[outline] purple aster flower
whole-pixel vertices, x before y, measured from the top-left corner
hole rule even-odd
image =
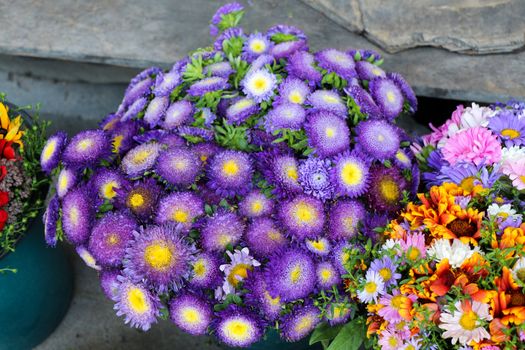
[[[106,297],[111,300],[116,301],[118,295],[120,282],[117,280],[120,274],[120,270],[116,269],[111,270],[102,270],[99,275],[100,285],[101,283],[101,288]]]
[[[362,88],[358,85],[354,85],[345,88],[344,91],[353,99],[355,103],[359,108],[361,113],[367,115],[371,118],[377,119],[382,117],[382,113],[377,105],[368,92]]]
[[[274,94],[275,87],[277,86],[277,80],[274,74],[263,68],[255,71],[250,71],[244,78],[241,82],[241,86],[243,87],[243,91],[247,96],[247,97],[252,99],[258,103],[270,100]]]
[[[124,107],[132,105],[136,100],[141,99],[150,93],[152,85],[154,84],[154,80],[150,77],[146,77],[134,83],[133,79],[125,92],[122,104]]]
[[[44,230],[44,234],[45,240],[48,246],[55,247],[57,242],[57,222],[59,218],[60,203],[56,195],[51,198],[49,202],[45,212],[43,216]]]
[[[142,220],[147,220],[156,209],[159,196],[161,189],[154,179],[148,179],[147,180],[135,183],[131,186],[117,190],[117,199],[118,197],[117,205],[123,208],[127,208],[137,217]]]
[[[312,92],[308,98],[308,102],[315,110],[326,111],[331,112],[341,117],[346,118],[347,116],[347,107],[343,102],[338,92],[334,90],[317,90]]]
[[[137,116],[138,114],[142,112],[148,103],[148,99],[144,97],[143,97],[134,101],[127,109],[123,115],[121,119],[121,121],[126,121],[131,120]]]
[[[244,44],[242,58],[250,63],[258,57],[263,54],[267,54],[273,44],[269,41],[268,37],[260,33],[254,33],[250,34]]]
[[[382,57],[380,54],[373,50],[367,49],[352,49],[346,52],[357,60],[357,56],[362,60],[368,60],[377,61],[381,59]]]
[[[415,162],[413,155],[411,151],[407,149],[399,149],[396,153],[394,159],[395,164],[400,167],[404,169],[410,169],[413,165]]]
[[[212,253],[202,252],[195,256],[195,258],[192,262],[192,274],[189,283],[190,286],[203,289],[213,289],[217,287],[221,284],[221,272],[219,269],[220,263],[218,257]]]
[[[310,147],[314,148],[316,153],[321,157],[329,157],[342,152],[348,149],[350,145],[350,131],[345,120],[329,112],[318,112],[309,115],[308,121],[305,127],[306,133]]]
[[[156,222],[159,224],[171,222],[171,223],[178,224],[186,231],[190,229],[195,219],[204,214],[204,204],[201,198],[196,194],[192,192],[174,192],[162,198],[159,202],[158,209],[156,213]]]
[[[231,2],[233,3],[228,3],[219,8],[215,13],[212,18],[210,25],[210,36],[217,36],[219,33],[219,26],[222,20],[223,20],[223,16],[227,15],[231,13],[235,13],[243,11],[244,7],[240,3],[236,2]]]
[[[299,51],[308,51],[308,46],[307,41],[303,40],[297,40],[291,41],[282,42],[273,46],[270,50],[270,54],[277,60],[290,57],[290,56]]]
[[[312,238],[320,234],[323,229],[325,218],[324,208],[323,204],[320,200],[304,195],[297,195],[294,199],[282,202],[279,209],[279,217],[283,227],[287,230],[290,235],[299,240],[302,240],[306,238]]]
[[[57,179],[56,188],[57,194],[59,198],[63,198],[68,192],[72,188],[77,184],[78,180],[77,172],[74,170],[66,167],[61,170],[59,174]]]
[[[104,117],[100,123],[99,121],[99,128],[100,128],[105,131],[114,131],[119,124],[120,120],[120,116],[114,113],[111,113]]]
[[[408,102],[411,108],[411,113],[416,113],[418,104],[416,95],[411,87],[401,75],[397,73],[387,73],[387,77],[396,84],[401,91],[404,97]]]
[[[350,239],[358,234],[358,230],[361,224],[362,225],[366,215],[366,211],[364,206],[361,202],[353,200],[340,200],[331,207],[330,214],[328,236],[329,237],[334,240]]]
[[[246,130],[246,133],[250,143],[253,145],[262,149],[266,149],[276,144],[272,143],[278,138],[277,135],[273,135],[268,133],[264,130],[254,128]]]
[[[219,340],[229,346],[236,347],[248,347],[262,338],[264,331],[264,327],[259,317],[246,310],[239,307],[231,305],[228,309],[222,311],[217,314],[217,320],[215,326],[215,333]]]
[[[62,152],[66,144],[67,140],[67,135],[63,132],[57,132],[48,138],[48,139],[42,150],[40,158],[40,164],[42,169],[45,173],[50,174],[52,170],[57,167],[61,159]]]
[[[255,309],[260,310],[266,320],[272,322],[278,318],[283,304],[278,296],[276,297],[272,297],[269,292],[265,281],[264,274],[261,270],[254,272],[250,272],[244,282],[243,288],[247,290],[245,299],[247,304]]]
[[[316,268],[317,284],[318,288],[322,290],[331,290],[333,286],[338,286],[341,282],[341,278],[339,273],[332,263],[328,262],[322,262],[318,263]]]
[[[137,224],[133,217],[123,212],[110,212],[96,222],[91,233],[88,246],[89,250],[100,265],[111,268],[120,266],[124,257],[126,249],[133,236],[133,231],[137,229]]]
[[[327,306],[325,319],[327,320],[330,326],[334,326],[343,324],[347,323],[350,318],[352,314],[351,312],[352,310],[349,304],[344,302],[332,302]]]
[[[244,40],[245,36],[243,32],[242,28],[237,27],[233,27],[227,29],[219,35],[213,45],[214,49],[218,51],[222,51],[224,48],[224,43],[225,41],[229,41],[233,39],[240,39]]]
[[[308,85],[302,80],[297,78],[289,77],[282,82],[279,86],[279,96],[275,103],[290,103],[302,105],[306,102],[307,98],[311,91]]]
[[[227,80],[228,79],[216,76],[204,78],[196,82],[191,85],[187,92],[191,96],[202,96],[207,93],[228,89],[229,85]]]
[[[381,166],[371,167],[370,185],[367,194],[368,203],[370,207],[380,211],[394,212],[400,209],[401,201],[403,198],[403,191],[407,190],[408,186],[407,182],[400,172],[398,168],[394,167],[390,168],[386,168]]]
[[[396,264],[389,256],[384,256],[380,259],[376,259],[370,263],[370,270],[377,272],[382,278],[385,284],[385,288],[391,285],[396,285],[398,280],[401,278],[401,274],[396,272]]]
[[[395,119],[401,112],[403,108],[404,98],[402,93],[398,86],[391,80],[387,78],[382,78],[378,77],[370,81],[369,88],[371,95],[386,119],[391,120]]]
[[[159,134],[158,142],[163,145],[164,145],[169,148],[178,147],[182,147],[186,146],[186,142],[184,138],[177,134],[172,132],[165,132],[160,135]],[[156,131],[160,131],[162,130],[158,130]]]
[[[302,80],[307,80],[310,86],[315,86],[322,81],[322,75],[315,67],[314,56],[308,52],[304,51],[298,51],[290,56],[286,68],[290,76],[298,78]]]
[[[208,251],[224,251],[228,245],[235,246],[240,241],[245,229],[245,225],[237,215],[231,212],[223,211],[219,211],[211,217],[206,218],[204,225],[201,231],[201,239],[203,248]]]
[[[84,262],[87,266],[100,272],[101,268],[98,264],[98,263],[94,257],[86,247],[82,245],[76,247],[76,251],[79,256]]]
[[[111,134],[112,152],[116,154],[122,155],[130,149],[136,144],[134,139],[139,131],[139,124],[133,121],[128,121],[126,122],[120,122],[115,129]]]
[[[149,104],[144,115],[144,120],[150,127],[154,127],[159,124],[159,123],[164,116],[168,107],[169,103],[169,96],[162,96],[160,97],[155,97]]]
[[[356,142],[360,148],[366,152],[371,158],[379,160],[383,160],[394,157],[400,146],[400,134],[398,128],[389,122],[382,120],[368,120],[359,123],[356,128],[357,132]]]
[[[291,312],[283,317],[281,323],[281,338],[289,342],[296,342],[310,334],[321,321],[321,313],[319,309],[311,304],[303,305],[297,304]]]
[[[264,178],[272,185],[275,186],[274,193],[280,197],[288,197],[303,191],[298,181],[298,167],[297,160],[291,155],[277,148],[259,153],[258,159],[259,161],[259,170],[264,174]]]
[[[255,255],[259,257],[266,257],[270,254],[281,248],[283,248],[288,244],[288,240],[284,235],[282,231],[278,228],[273,220],[269,218],[255,218],[248,227],[245,236],[246,244]]]
[[[333,72],[337,74],[344,79],[348,80],[357,75],[355,68],[355,63],[352,57],[346,53],[335,49],[326,49],[316,53],[315,57],[318,62],[318,65],[329,72]]]
[[[80,168],[94,166],[101,160],[106,158],[110,155],[111,149],[110,141],[105,132],[101,130],[88,130],[79,133],[72,138],[70,142],[66,147],[63,153],[63,162],[67,165],[73,167]]]
[[[239,210],[240,214],[249,218],[254,218],[259,217],[266,216],[270,215],[273,211],[273,201],[265,196],[263,193],[255,189],[245,196],[239,204]]]
[[[223,196],[233,196],[237,194],[241,195],[246,193],[250,190],[253,170],[250,158],[248,154],[242,152],[229,150],[225,150],[216,154],[210,161],[207,174],[210,180],[209,185],[212,188],[219,194]]]
[[[325,256],[330,253],[331,247],[330,241],[326,238],[322,237],[321,238],[307,239],[305,241],[305,245],[308,250],[314,254],[321,256]]]
[[[213,130],[198,127],[186,126],[180,126],[178,129],[178,134],[183,137],[187,136],[196,137],[200,138],[203,141],[212,141],[214,138],[214,134]]]
[[[192,147],[192,151],[196,153],[200,161],[204,164],[220,150],[219,146],[212,142],[205,142],[196,144]]]
[[[136,85],[142,82],[146,79],[157,75],[162,72],[162,69],[158,67],[150,67],[145,69],[132,78],[128,87],[127,90],[129,90],[136,87]]]
[[[85,187],[77,187],[77,188],[70,190],[64,197],[62,201],[62,225],[65,236],[72,244],[79,245],[87,241],[90,234],[95,212],[95,208],[93,206],[93,200]]]
[[[172,225],[165,225],[157,226],[153,225],[147,227],[139,232],[133,231],[134,239],[126,250],[126,256],[124,262],[124,272],[135,281],[145,281],[146,284],[151,286],[160,293],[166,293],[171,289],[177,291],[183,279],[186,279],[190,276],[191,268],[190,264],[194,250],[183,239],[179,227]]]
[[[124,316],[126,324],[130,324],[131,327],[139,328],[146,332],[150,328],[152,324],[157,322],[157,317],[161,316],[159,309],[161,305],[159,298],[153,293],[149,291],[146,287],[138,283],[134,283],[128,279],[121,278],[116,298],[115,308],[117,316]]]
[[[106,199],[110,201],[114,200],[118,193],[117,194],[118,189],[121,189],[129,186],[129,182],[121,172],[117,170],[103,168],[94,173],[94,174],[90,181],[93,186],[95,190],[101,198]]]
[[[377,77],[384,78],[386,78],[386,75],[384,71],[376,65],[373,64],[367,61],[360,61],[356,62],[356,67],[355,67],[360,79],[369,81]]]
[[[336,245],[332,251],[332,261],[334,265],[342,275],[347,273],[346,266],[345,266],[349,261],[351,256],[350,251],[356,248],[346,241],[342,241],[337,245]]]
[[[334,189],[332,182],[330,180],[330,170],[331,168],[329,160],[311,157],[301,162],[298,169],[298,180],[302,187],[305,193],[312,196],[325,201],[332,197]]]
[[[192,335],[204,335],[213,318],[213,314],[211,306],[204,298],[191,293],[186,292],[174,297],[169,304],[169,312],[171,321],[184,331]]]
[[[195,182],[197,176],[201,170],[201,162],[196,153],[187,148],[180,147],[178,148],[173,148],[163,151],[159,156],[155,170],[159,176],[160,176],[170,184],[178,186],[188,186]]]
[[[158,97],[169,96],[174,89],[182,83],[182,78],[181,73],[173,70],[166,73],[159,73],[155,80],[155,85],[153,91],[154,95]]]
[[[152,142],[139,145],[127,152],[123,158],[121,164],[122,169],[128,176],[133,177],[137,177],[143,175],[147,171],[153,168],[160,153],[161,149],[161,145],[155,142]]]
[[[235,124],[240,124],[242,123],[251,116],[259,112],[259,107],[253,99],[243,97],[233,101],[231,105],[226,109],[226,117],[229,122]]]
[[[220,77],[228,79],[230,75],[234,72],[234,69],[232,68],[230,63],[226,61],[221,62],[213,63],[205,67],[204,72],[206,74],[208,74],[215,77]]]
[[[263,54],[259,56],[258,56],[251,64],[247,72],[251,72],[256,71],[262,68],[267,65],[271,65],[275,62],[275,58],[272,56],[267,54]]]
[[[193,105],[190,101],[183,100],[172,103],[165,113],[165,119],[163,125],[164,129],[170,130],[180,126],[184,125],[189,122],[190,118],[194,114],[194,109]]]
[[[267,32],[267,36],[275,40],[274,36],[279,35],[285,39],[290,40],[296,40],[298,39],[306,41],[308,39],[305,33],[300,29],[294,26],[282,24],[278,24],[273,26],[269,28]]]
[[[186,56],[181,59],[175,62],[172,67],[170,71],[175,72],[176,72],[182,75],[185,70],[187,66],[191,61],[190,57],[188,56]]]
[[[300,105],[291,103],[282,103],[273,107],[268,113],[265,118],[264,122],[265,128],[267,132],[272,133],[280,129],[300,130],[304,123],[306,118],[306,111]]]
[[[307,297],[314,289],[316,283],[315,270],[315,265],[310,255],[302,250],[295,248],[290,248],[272,255],[267,262],[265,279],[268,285],[268,289],[272,297],[280,297],[282,301],[287,302]]]
[[[525,145],[525,118],[516,116],[511,110],[502,110],[496,115],[489,119],[488,128],[493,131],[496,136],[504,143],[506,147],[519,146]]]
[[[335,164],[332,169],[331,176],[332,183],[334,184],[336,193],[340,195],[347,196],[354,198],[358,197],[366,191],[368,186],[369,170],[369,165],[363,156],[357,152],[345,152],[335,157],[334,162]]]
[[[201,114],[200,117],[201,119],[202,117],[203,125],[208,128],[210,128],[211,127],[213,122],[215,121],[217,117],[210,109],[211,108],[204,107],[199,110]]]

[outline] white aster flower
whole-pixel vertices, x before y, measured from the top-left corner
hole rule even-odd
[[[451,341],[454,346],[458,342],[462,345],[467,345],[473,341],[477,343],[481,342],[484,339],[490,339],[490,335],[486,329],[481,325],[481,321],[489,321],[493,319],[489,312],[489,305],[475,301],[457,301],[454,305],[456,310],[452,312],[443,312],[440,317],[441,324],[438,326],[445,331],[442,335],[443,338],[452,338]]]
[[[389,239],[385,241],[385,242],[382,246],[380,251],[383,252],[390,251],[394,251],[396,254],[400,252],[401,250],[401,245],[400,240],[396,239]]]
[[[243,90],[247,96],[253,99],[254,101],[259,103],[263,101],[269,100],[272,96],[277,83],[277,80],[274,74],[270,73],[267,69],[261,69],[248,73],[242,82]]]
[[[235,293],[239,283],[247,277],[249,271],[253,270],[253,268],[262,265],[250,255],[248,247],[241,250],[234,250],[234,253],[227,251],[227,254],[230,258],[231,262],[228,264],[223,264],[218,268],[225,273],[225,279],[222,286],[215,291],[215,297],[220,300],[224,298],[226,295]]]
[[[436,261],[440,262],[444,259],[448,259],[450,265],[454,268],[460,268],[464,261],[472,256],[475,252],[479,252],[479,247],[474,248],[476,249],[471,249],[469,244],[466,244],[455,238],[451,244],[449,239],[437,239],[427,250],[427,254],[432,257]]]
[[[516,210],[512,209],[512,208],[511,204],[507,204],[499,205],[495,203],[493,203],[488,207],[487,212],[489,216],[490,217],[494,218],[495,217],[501,217],[505,219],[510,218],[508,217],[513,217],[515,218],[520,216],[518,213],[518,216]]]
[[[372,301],[377,302],[378,296],[384,294],[384,282],[382,278],[378,272],[372,270],[368,270],[366,274],[366,278],[365,283],[362,290],[358,291],[358,297],[362,302],[367,303],[371,303]]]
[[[521,282],[521,284],[525,284],[525,257],[520,257],[513,267],[511,271],[513,278],[516,282]]]

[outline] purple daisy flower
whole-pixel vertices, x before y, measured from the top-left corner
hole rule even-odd
[[[266,280],[271,297],[279,296],[283,302],[288,302],[307,297],[314,289],[316,283],[315,268],[314,262],[308,253],[296,248],[289,248],[271,256],[266,267]]]
[[[347,116],[347,107],[343,102],[338,92],[334,90],[316,90],[309,95],[308,99],[308,103],[316,110],[332,112],[333,113],[344,118],[348,117]]]
[[[183,100],[172,103],[165,113],[165,119],[163,125],[164,129],[171,130],[184,125],[189,122],[190,118],[194,114],[194,109],[193,105],[190,101]]]
[[[382,166],[376,166],[371,168],[370,184],[367,196],[369,206],[376,210],[383,211],[394,212],[400,209],[401,201],[403,198],[403,191],[408,190],[408,185],[398,168],[394,167],[390,168],[386,168]]]
[[[288,240],[284,235],[282,231],[278,228],[273,220],[269,218],[255,218],[248,227],[245,236],[246,244],[255,255],[261,257],[265,257],[279,249],[287,246]]]
[[[275,40],[274,36],[278,35],[285,36],[285,39],[292,40],[296,40],[298,39],[306,41],[308,39],[305,33],[300,29],[294,26],[282,24],[278,24],[273,26],[268,29],[267,34],[273,40]]]
[[[146,332],[150,328],[152,324],[157,322],[157,317],[161,316],[159,309],[161,305],[159,298],[145,287],[142,284],[134,283],[128,279],[121,278],[116,297],[116,303],[114,308],[116,311],[117,316],[124,316],[126,324],[130,324],[131,327],[139,328]]]
[[[366,211],[364,206],[361,202],[353,200],[340,200],[332,206],[330,212],[328,236],[329,238],[335,240],[350,239],[356,235],[366,216]]]
[[[171,321],[184,331],[192,335],[205,335],[208,327],[211,323],[213,316],[211,305],[203,298],[191,293],[186,292],[176,296],[169,302],[169,312]]]
[[[74,170],[66,167],[61,170],[59,174],[57,179],[56,188],[57,194],[59,198],[63,198],[68,192],[72,188],[77,184],[78,180],[77,172]]]
[[[63,132],[57,132],[48,138],[48,139],[42,150],[40,158],[40,164],[42,169],[45,173],[50,174],[52,170],[57,167],[61,159],[62,152],[66,144],[67,140],[67,135]]]
[[[312,196],[325,201],[332,198],[334,187],[330,179],[330,172],[331,168],[329,160],[324,160],[317,158],[311,157],[301,162],[298,169],[298,180],[302,187],[305,193]]]
[[[382,117],[382,113],[377,105],[368,92],[362,88],[358,85],[354,85],[345,88],[344,91],[353,99],[355,103],[359,108],[361,113],[367,115],[371,118],[377,119]]]
[[[386,119],[391,120],[395,119],[401,112],[403,108],[404,98],[402,93],[398,86],[391,80],[387,78],[382,78],[378,77],[370,81],[369,86],[370,93]]]
[[[283,317],[281,323],[281,338],[289,342],[296,342],[310,334],[321,321],[321,313],[319,309],[311,304],[303,305],[298,304],[293,308],[292,312]]]
[[[506,147],[519,146],[525,145],[525,117],[518,118],[512,111],[506,110],[502,110],[496,115],[488,120],[488,128],[493,131],[496,136],[504,143]]]
[[[329,72],[333,72],[337,74],[344,79],[348,80],[358,75],[355,69],[355,63],[352,57],[346,53],[335,49],[326,49],[316,53],[315,57],[318,62],[318,65]]]
[[[137,116],[138,114],[142,112],[148,103],[148,99],[144,97],[143,97],[134,101],[127,109],[123,115],[121,119],[121,121],[126,121],[131,120]]]
[[[231,105],[227,108],[225,114],[226,118],[229,122],[237,125],[242,123],[251,116],[259,112],[259,107],[253,99],[243,97],[233,101]]]
[[[224,42],[239,38],[244,40],[245,36],[243,31],[242,28],[237,27],[233,27],[227,29],[219,35],[213,45],[214,49],[218,51],[222,51],[224,48]]]
[[[259,170],[264,173],[264,177],[271,185],[275,186],[274,193],[280,197],[288,197],[303,191],[298,181],[298,166],[297,161],[293,156],[281,151],[280,149],[276,148],[275,149],[259,153]]]
[[[82,168],[96,165],[99,161],[108,157],[111,152],[111,143],[105,132],[101,130],[88,130],[79,133],[72,138],[70,142],[66,147],[63,153],[63,162],[70,167]]]
[[[210,25],[210,36],[217,36],[219,33],[219,26],[222,20],[223,20],[223,16],[227,15],[231,13],[235,13],[243,11],[244,7],[240,3],[236,2],[231,2],[233,3],[228,3],[219,8],[215,13],[212,18]]]
[[[147,220],[156,209],[159,196],[161,189],[154,179],[148,179],[144,181],[138,182],[121,190],[117,189],[118,206],[120,207],[129,209],[135,216],[142,220]]]
[[[260,33],[254,33],[250,34],[244,44],[243,49],[242,58],[248,62],[251,62],[261,55],[268,53],[272,45],[267,36]]]
[[[118,278],[120,274],[120,270],[116,269],[111,270],[102,270],[99,275],[99,277],[101,288],[106,297],[111,300],[116,301],[118,295],[120,282],[119,282]]]
[[[123,212],[110,212],[96,222],[91,233],[88,246],[89,250],[100,265],[104,267],[116,267],[120,266],[124,257],[126,249],[133,236],[133,232],[137,227],[136,221],[129,215]]]
[[[264,331],[264,327],[258,317],[250,312],[237,306],[232,305],[227,309],[218,313],[215,328],[215,333],[219,340],[229,346],[236,347],[248,347],[262,338]]]
[[[331,245],[329,240],[327,238],[321,237],[322,238],[306,239],[305,241],[305,245],[308,250],[313,253],[320,256],[325,256],[329,254],[331,249]]]
[[[160,97],[155,97],[149,104],[144,115],[143,119],[150,127],[154,127],[159,124],[159,123],[164,116],[168,107],[169,103],[169,96],[162,96]]]
[[[221,90],[225,90],[229,87],[228,80],[224,78],[216,76],[204,78],[196,82],[191,85],[187,92],[191,96],[203,96],[204,94]]]
[[[201,198],[196,194],[192,192],[174,192],[162,198],[159,202],[158,209],[156,215],[156,222],[159,224],[171,222],[180,225],[186,231],[190,229],[195,219],[204,214],[204,204]]]
[[[179,147],[180,148],[172,148],[162,152],[159,157],[155,169],[158,175],[159,175],[170,184],[178,186],[188,186],[195,182],[197,176],[201,170],[201,162],[196,154],[191,149]]]
[[[141,232],[133,231],[134,239],[130,244],[126,250],[126,256],[124,262],[124,272],[135,281],[144,281],[160,293],[166,293],[171,289],[177,291],[183,279],[187,279],[190,275],[191,269],[190,261],[194,252],[192,248],[183,240],[179,227],[172,225],[164,225],[158,226],[152,225],[140,230]]]
[[[394,157],[400,146],[400,134],[398,128],[389,122],[382,120],[368,120],[359,123],[356,128],[357,132],[356,143],[371,157],[380,161]]]
[[[350,145],[350,131],[345,120],[329,112],[319,112],[309,115],[308,121],[305,127],[307,137],[310,146],[315,149],[316,153],[321,157],[329,157],[342,152],[348,149]]]
[[[335,187],[335,191],[340,195],[347,196],[354,198],[358,197],[364,193],[367,189],[369,174],[369,166],[365,158],[355,151],[353,152],[345,152],[335,157],[331,175],[331,180]]]
[[[117,170],[103,168],[97,171],[90,180],[94,188],[98,194],[101,198],[106,199],[110,201],[114,200],[118,193],[118,189],[121,189],[129,186],[129,182],[121,172]]]
[[[62,225],[65,236],[72,244],[79,245],[87,241],[90,234],[95,212],[95,208],[93,206],[93,200],[85,187],[77,187],[77,188],[70,190],[64,197],[62,201]]]
[[[59,212],[60,208],[60,204],[57,196],[55,195],[50,200],[43,216],[44,230],[44,234],[45,240],[48,246],[55,247],[57,243],[57,222],[59,218],[60,213]]]
[[[147,171],[153,168],[156,162],[161,150],[161,145],[155,142],[152,142],[139,145],[127,152],[125,156],[122,159],[121,165],[122,169],[128,176],[133,177],[137,177],[143,175]]]
[[[247,304],[255,309],[260,310],[266,320],[272,322],[278,318],[283,304],[278,296],[276,297],[272,297],[269,292],[265,281],[264,274],[261,270],[254,272],[250,272],[244,282],[243,288],[247,290],[245,299]]]
[[[328,262],[322,262],[317,264],[316,271],[317,281],[317,285],[319,289],[324,290],[331,290],[333,286],[338,286],[341,282],[341,278],[339,273],[332,263]]]
[[[300,105],[291,103],[282,103],[273,107],[273,109],[269,111],[265,118],[264,123],[265,128],[267,132],[272,133],[280,129],[284,129],[297,130],[301,129],[305,121],[306,117],[306,111]]]
[[[208,251],[224,251],[227,247],[229,245],[235,246],[240,240],[245,230],[245,225],[237,215],[231,212],[223,211],[219,211],[211,217],[206,218],[204,225],[201,231],[201,242],[204,249]]]
[[[299,78],[299,79],[308,81],[310,86],[315,86],[322,81],[322,75],[315,67],[314,56],[308,52],[304,51],[298,51],[290,56],[286,68],[290,76]]]
[[[376,65],[373,64],[367,61],[360,61],[356,62],[356,67],[355,67],[360,79],[369,81],[377,77],[384,78],[386,78],[386,75],[384,71]]]
[[[230,75],[234,72],[234,69],[232,68],[230,63],[226,61],[222,62],[213,63],[205,67],[204,72],[206,74],[208,74],[215,77],[219,77],[228,79]]]
[[[297,104],[301,105],[305,103],[311,91],[309,87],[303,80],[297,78],[287,77],[279,86],[279,96],[276,102],[281,103],[290,103]]]
[[[284,58],[288,58],[289,57],[296,52],[301,51],[308,51],[308,45],[306,40],[295,40],[293,41],[288,41],[282,42],[271,47],[270,54],[277,60]]]
[[[396,84],[401,91],[404,97],[408,102],[411,108],[412,113],[416,113],[418,104],[416,95],[411,87],[401,75],[397,73],[387,73],[387,77]]]
[[[139,124],[133,121],[126,122],[120,122],[115,129],[111,134],[112,152],[116,154],[122,155],[130,149],[136,144],[134,138],[136,137],[139,130]]]
[[[79,256],[84,262],[87,266],[98,271],[102,269],[98,264],[98,263],[94,257],[91,253],[85,246],[81,245],[76,247],[76,251]]]
[[[396,272],[396,264],[389,256],[384,256],[380,259],[376,259],[370,263],[370,270],[377,272],[382,278],[384,283],[386,288],[391,285],[396,285],[398,280],[401,278],[401,274]]]
[[[155,85],[153,91],[154,95],[157,97],[169,96],[174,89],[182,83],[182,75],[178,72],[173,70],[166,73],[159,73],[155,80]]]
[[[250,158],[248,154],[242,152],[230,150],[225,150],[216,154],[210,161],[207,174],[210,180],[209,185],[212,188],[219,194],[223,196],[233,196],[237,194],[241,195],[246,193],[250,190],[253,170]]]
[[[243,91],[247,96],[247,97],[252,99],[258,103],[270,100],[274,94],[274,90],[277,85],[277,80],[274,74],[273,74],[263,67],[262,69],[251,71],[247,74],[241,82],[241,86],[243,87]]]
[[[192,272],[193,272],[189,281],[189,285],[193,287],[204,289],[213,289],[217,287],[221,284],[221,273],[219,269],[220,264],[219,260],[216,255],[206,252],[202,252],[195,256],[195,258],[192,262]]]
[[[263,193],[255,189],[245,196],[239,204],[239,210],[240,214],[246,217],[251,218],[266,216],[270,215],[273,211],[273,201],[265,196]]]
[[[319,200],[305,195],[297,195],[294,199],[283,202],[280,206],[279,211],[279,217],[283,227],[287,230],[290,235],[299,240],[302,240],[306,238],[312,238],[321,233],[324,225],[325,216],[323,203]]]

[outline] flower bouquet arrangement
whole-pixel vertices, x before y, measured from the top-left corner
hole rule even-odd
[[[45,213],[46,237],[51,244],[65,237],[89,266],[100,271],[101,288],[115,303],[115,311],[133,326],[147,331],[159,318],[169,319],[183,330],[194,335],[210,333],[229,346],[246,347],[260,340],[268,329],[277,329],[284,340],[292,342],[307,336],[323,319],[333,324],[347,321],[355,309],[343,292],[342,275],[351,239],[367,239],[357,236],[358,230],[371,233],[415,193],[419,178],[409,139],[394,123],[396,116],[416,110],[416,99],[409,85],[397,74],[383,72],[379,55],[369,51],[329,49],[310,54],[306,35],[297,28],[279,24],[262,33],[245,34],[238,24],[244,9],[235,2],[221,7],[212,19],[211,34],[216,37],[213,46],[195,52],[175,63],[169,71],[151,67],[133,78],[116,113],[109,115],[96,130],[83,131],[68,140],[62,132],[50,137],[42,168],[57,173],[56,192]],[[320,307],[319,300],[338,301],[339,307],[328,309]]]

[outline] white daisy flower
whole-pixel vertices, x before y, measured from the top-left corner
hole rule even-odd
[[[250,255],[248,247],[241,250],[234,250],[233,254],[228,251],[226,252],[230,258],[231,262],[227,264],[220,265],[219,269],[225,273],[225,279],[221,288],[219,286],[215,292],[216,299],[220,300],[224,299],[226,295],[235,293],[239,283],[247,277],[249,271],[253,270],[253,268],[262,265]]]
[[[448,259],[450,265],[454,268],[460,268],[464,261],[472,256],[475,252],[479,252],[479,247],[471,249],[469,244],[465,244],[458,239],[453,239],[452,245],[448,239],[437,239],[427,250],[428,255],[434,258],[434,260],[439,262],[444,259]]]
[[[458,342],[462,345],[467,345],[473,341],[477,343],[481,342],[484,339],[490,339],[490,335],[486,329],[481,325],[481,321],[489,321],[493,319],[489,312],[489,305],[475,301],[457,301],[454,305],[456,310],[452,312],[443,312],[440,317],[441,324],[438,326],[445,331],[442,335],[443,338],[452,338],[451,341],[454,346]]]
[[[271,73],[266,69],[260,69],[255,71],[248,73],[241,83],[244,92],[248,97],[253,99],[256,102],[260,103],[260,102],[269,100],[273,96],[277,81],[275,75]]]
[[[487,214],[492,218],[499,217],[506,219],[510,217],[512,217],[516,218],[520,216],[512,207],[511,204],[497,205],[499,204],[494,203],[489,206],[487,210]]]
[[[490,108],[485,107],[481,107],[475,103],[472,103],[472,106],[465,108],[461,117],[461,129],[467,129],[482,126],[484,127],[488,125],[488,119],[492,116],[493,112]]]
[[[372,270],[368,270],[366,274],[366,278],[365,283],[362,290],[358,291],[358,297],[361,301],[365,303],[369,303],[373,301],[377,302],[378,296],[384,294],[384,282],[382,278],[378,272]]]
[[[395,251],[396,253],[400,252],[401,248],[401,245],[400,240],[396,239],[389,239],[385,241],[385,242],[382,246],[380,251],[382,252],[389,251]]]
[[[511,270],[514,280],[518,282],[521,282],[521,284],[525,284],[525,257],[520,257]]]
[[[509,170],[509,165],[516,162],[517,160],[525,158],[525,146],[524,148],[517,146],[514,146],[510,147],[503,147],[502,150],[502,154],[500,164],[502,166],[501,171],[504,172]]]

